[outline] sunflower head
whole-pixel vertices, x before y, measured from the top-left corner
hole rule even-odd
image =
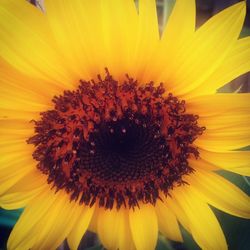
[[[238,39],[245,17],[245,2],[238,3],[217,14],[198,29],[195,28],[195,0],[177,0],[163,33],[159,36],[155,0],[139,0],[138,10],[133,0],[68,1],[54,0],[45,0],[45,13],[23,0],[1,0],[0,5],[0,78],[0,139],[0,206],[7,209],[26,208],[11,233],[8,243],[8,249],[56,249],[66,238],[71,249],[77,249],[82,237],[87,229],[96,232],[105,248],[125,250],[150,250],[155,248],[159,231],[168,238],[175,241],[183,241],[179,223],[190,233],[202,249],[227,249],[227,244],[223,232],[209,204],[229,213],[244,218],[250,218],[250,204],[249,197],[223,177],[219,176],[215,171],[222,169],[249,176],[249,151],[239,151],[243,147],[249,145],[250,138],[249,131],[249,94],[230,93],[218,94],[217,89],[250,69],[250,37]]]
[[[186,114],[185,101],[180,101],[171,94],[166,95],[162,84],[155,88],[154,82],[139,85],[137,81],[129,77],[122,83],[116,82],[107,70],[105,80],[99,76],[97,81],[82,81],[76,91],[65,91],[63,95],[53,98],[55,109],[41,113],[41,120],[34,122],[36,135],[26,141],[37,146],[33,156],[38,162],[37,166],[40,171],[48,176],[48,183],[52,183],[56,190],[65,189],[70,195],[70,199],[92,206],[96,201],[101,206],[112,209],[115,202],[118,209],[123,205],[128,208],[139,206],[139,201],[155,205],[161,191],[167,195],[169,190],[175,185],[184,183],[182,176],[189,173],[193,170],[188,163],[188,158],[192,155],[197,158],[199,154],[197,148],[192,145],[194,141],[202,132],[204,128],[200,128],[197,124],[198,115]]]

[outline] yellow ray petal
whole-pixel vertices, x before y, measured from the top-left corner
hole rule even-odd
[[[137,58],[137,54],[135,52],[136,43],[137,39],[138,23],[139,20],[134,1],[130,0],[115,0],[107,1],[103,0],[105,1],[101,1],[101,6],[102,16],[101,25],[103,30],[104,48],[106,51],[106,65],[115,78],[119,80],[124,79],[126,73],[133,74],[135,70],[133,66],[133,61]],[[113,38],[115,33],[115,39]]]
[[[171,240],[178,241],[182,242],[183,241],[179,226],[175,215],[169,208],[166,202],[157,201],[156,207],[155,207],[158,219],[159,229],[165,237],[169,238]]]
[[[17,1],[15,0],[2,0],[0,6],[0,34],[1,38],[0,43],[0,57],[4,58],[8,63],[24,73],[35,78],[39,78],[47,80],[51,80],[55,83],[70,87],[76,79],[73,74],[68,72],[65,62],[60,55],[56,53],[55,47],[53,45],[55,44],[50,33],[44,14],[26,1],[22,0]]]
[[[250,71],[250,37],[245,37],[247,38],[239,39],[229,52],[224,60],[220,66],[213,73],[210,77],[209,77],[196,89],[187,94],[187,98],[196,96],[212,94],[216,93],[216,90],[233,80],[239,76]]]
[[[193,36],[195,29],[195,21],[196,13],[195,0],[185,1],[187,0],[178,0],[175,4],[170,16],[167,22],[166,27],[162,35],[159,46],[153,56],[151,61],[154,63],[149,63],[147,70],[148,79],[156,79],[160,82],[166,79],[158,79],[158,78],[161,73],[167,71],[164,75],[171,73],[172,70],[175,70],[172,67],[173,62],[177,60],[179,51],[185,47]],[[166,90],[170,88],[172,83],[164,82],[166,86]]]
[[[140,82],[147,82],[153,80],[149,78],[147,68],[147,63],[150,67],[151,63],[150,62],[153,54],[156,49],[156,47],[159,43],[159,36],[158,23],[156,5],[156,0],[144,0],[139,2],[139,14],[138,35],[138,39],[137,39],[135,52],[137,60],[135,60],[133,66],[136,70],[136,78]]]
[[[56,199],[56,195],[51,195],[51,189],[50,191],[46,185],[43,191],[36,197],[32,201],[26,208],[14,227],[9,237],[7,245],[8,249],[30,249],[34,244],[36,240],[37,233],[32,230],[39,221],[44,220],[44,215],[49,211],[51,207],[54,203]]]
[[[23,152],[18,152],[18,153],[3,155],[3,156],[1,155],[0,165],[0,169],[3,171],[15,172],[15,171],[23,168],[27,168],[27,164],[28,165],[32,168],[35,164],[36,163],[30,154]],[[4,178],[4,174],[0,173],[0,176],[3,176]]]
[[[18,119],[27,120],[29,121],[33,119],[37,119],[39,117],[39,113],[37,112],[27,111],[23,110],[17,106],[15,107],[14,108],[12,104],[12,107],[4,108],[3,109],[0,105],[0,119],[4,120],[11,119]],[[1,102],[0,104],[1,106]]]
[[[36,109],[38,105],[39,106],[46,106],[51,105],[51,100],[53,96],[57,94],[61,94],[64,89],[62,85],[58,85],[58,83],[44,80],[45,79],[40,79],[28,76],[22,73],[0,58],[0,77],[1,81],[0,88],[0,94],[1,100],[8,100],[9,97],[16,99],[16,102],[21,101],[32,102]],[[17,109],[19,109],[19,105],[13,105],[13,104],[8,108],[13,109],[13,106]],[[27,107],[32,110],[33,110],[33,107]],[[47,91],[49,87],[50,91]]]
[[[199,119],[199,123],[201,126],[205,126],[207,130],[215,131],[216,130],[221,131],[225,130],[229,128],[246,127],[250,124],[250,107],[247,109],[242,108],[244,109],[238,111],[238,112],[231,111],[224,112],[220,114],[212,116],[206,117],[202,117]]]
[[[223,131],[229,128],[238,127],[247,127],[250,123],[250,105],[249,100],[245,99],[250,96],[249,94],[242,95],[238,94],[238,96],[232,95],[233,96],[227,95],[229,96],[222,96],[214,97],[210,96],[212,100],[217,100],[218,107],[214,107],[214,114],[210,107],[206,107],[206,98],[210,98],[205,96],[201,103],[200,109],[203,105],[204,109],[202,114],[199,118],[199,123],[201,126],[205,126],[207,130],[213,130]],[[239,105],[232,102],[228,104],[227,101],[223,102],[225,99],[230,98],[230,96],[232,101],[235,99],[236,101],[242,97],[242,100]],[[207,114],[204,113],[208,110]],[[198,106],[198,102],[196,105]]]
[[[204,119],[209,116],[218,115],[222,115],[223,113],[234,114],[238,113],[238,115],[243,114],[249,110],[250,106],[250,94],[248,93],[237,93],[239,94],[231,93],[222,93],[224,94],[220,94],[208,95],[191,99],[186,103],[187,107],[187,112],[199,115],[202,119],[204,116]]]
[[[92,12],[86,10],[83,1],[78,0],[72,1],[50,0],[45,1],[46,16],[51,29],[54,34],[57,45],[62,54],[67,62],[68,66],[78,77],[78,79],[85,78],[90,78],[90,72],[93,72],[96,65],[92,63],[95,61],[96,63],[96,57],[94,60],[93,58],[97,53],[93,53],[91,58],[90,50],[92,52],[91,47],[95,47],[98,46],[97,41],[99,40],[92,39],[95,43],[91,45],[89,36],[92,36],[92,33],[95,34],[95,38],[97,38],[99,29],[97,31],[94,25],[92,32],[86,33],[90,30],[86,28],[87,22],[93,24],[92,16]],[[96,17],[100,20],[100,14],[98,8],[95,9],[99,16],[95,14],[95,19]],[[101,53],[100,56],[100,63],[102,62]],[[97,7],[97,1],[93,1]],[[93,3],[89,3],[89,5],[93,5]],[[101,37],[100,33],[98,37]],[[88,17],[88,20],[85,18]]]
[[[28,97],[30,96],[25,96],[25,93],[21,92],[17,93],[19,94],[19,96],[15,95],[14,96],[15,92],[13,92],[10,94],[5,91],[2,91],[0,95],[1,100],[0,107],[1,108],[5,109],[14,110],[19,111],[17,110],[25,111],[29,111],[38,113],[48,109],[50,106],[47,104],[43,104],[39,103],[39,100],[34,100],[36,99],[30,100],[32,99]],[[23,93],[23,96],[21,96],[21,93]],[[32,94],[29,95],[32,96]],[[34,97],[36,97],[35,94]]]
[[[237,134],[237,131],[239,135],[243,135],[248,130],[249,126],[249,122],[250,120],[248,116],[244,116],[240,117],[236,116],[230,118],[234,119],[233,118],[235,119],[235,122],[232,121],[227,124],[225,120],[223,119],[226,117],[222,117],[220,120],[218,117],[218,123],[221,127],[219,128],[207,129],[207,135],[211,136]],[[238,132],[237,130],[238,128]]]
[[[250,218],[250,198],[242,191],[237,187],[225,179],[214,173],[199,169],[201,170],[196,170],[194,174],[190,176],[191,187],[195,188],[198,193],[205,199],[205,201],[221,210],[231,214],[237,216],[244,218]]]
[[[1,141],[0,144],[1,152],[11,152],[12,150],[14,151],[21,148],[25,149],[25,147],[27,148],[25,140],[22,138],[11,138],[11,134],[9,139],[5,141]],[[22,150],[24,151],[26,150]],[[18,133],[17,134],[18,136]]]
[[[17,165],[18,162],[24,160],[24,161],[29,159],[31,160],[30,163],[33,161],[32,156],[28,153],[24,154],[26,153],[22,152],[23,151],[19,152],[8,154],[1,155],[0,160],[0,169],[2,169],[6,167],[13,166]]]
[[[1,141],[0,146],[0,152],[1,150],[0,157],[0,193],[3,193],[24,176],[31,170],[32,170],[35,164],[31,156],[30,148],[21,141],[11,140],[13,141]]]
[[[131,235],[131,232],[129,226],[128,215],[128,211],[122,208],[118,211],[113,209],[111,210],[100,209],[98,217],[98,223],[97,227],[99,236],[101,241],[106,248],[112,250],[118,249],[122,250],[126,250],[135,249]]]
[[[32,133],[31,130],[26,130],[4,129],[0,129],[0,164],[0,169],[5,168],[5,166],[14,167],[13,169],[15,169],[15,163],[16,159],[18,161],[25,160],[24,165],[28,163],[33,163],[32,154],[34,147],[33,145],[28,145],[26,141]],[[12,126],[16,126],[13,123]],[[3,124],[5,123],[0,123]]]
[[[32,117],[28,118],[30,119],[1,119],[0,117],[0,131],[1,139],[3,135],[4,136],[14,139],[19,140],[17,139],[22,139],[22,137],[18,137],[18,135],[23,136],[29,137],[32,133],[34,128],[34,124],[31,122]],[[1,109],[0,111],[1,113]]]
[[[8,240],[8,249],[55,249],[66,237],[71,230],[73,226],[80,214],[80,210],[76,208],[76,203],[69,203],[69,197],[64,193],[59,193],[55,194],[53,190],[49,190],[48,186],[46,186],[44,191],[36,198],[35,197],[29,205],[25,208],[24,212],[16,224]]]
[[[202,159],[202,157],[198,159],[192,158],[188,159],[189,164],[192,168],[197,169],[197,168],[200,169],[200,168],[203,169],[210,171],[214,171],[219,169],[221,168],[217,166]],[[201,150],[202,149],[199,149],[199,153]]]
[[[33,160],[32,156],[27,153],[26,154],[23,152],[16,152],[18,153],[4,155],[0,157],[0,169],[11,168],[17,166],[17,168],[24,167],[28,164],[34,163],[34,158]]]
[[[80,216],[76,224],[73,228],[72,230],[67,237],[67,241],[69,245],[71,250],[77,250],[78,248],[78,246],[83,236],[88,228],[90,221],[93,215],[94,209],[95,211],[95,206],[91,207],[80,205],[80,208],[79,208],[81,211]]]
[[[202,135],[193,143],[197,146],[203,149],[210,151],[214,151],[221,152],[229,150],[234,150],[242,148],[247,146],[250,144],[250,140],[249,127],[247,126],[248,127],[230,128],[224,129],[223,132],[219,131],[212,131],[210,130],[204,131],[203,135]]]
[[[82,209],[78,204],[74,202],[70,202],[69,195],[63,192],[59,198],[55,201],[53,206],[47,214],[45,215],[43,220],[38,222],[35,229],[39,233],[35,243],[33,247],[35,249],[56,249],[66,238],[70,232],[77,222],[81,214]]]
[[[1,131],[0,129],[0,133],[7,133],[0,136],[0,140],[4,140],[2,141],[0,141],[0,147],[3,147],[1,146],[6,145],[12,143],[21,143],[25,144],[27,139],[32,135],[33,135],[33,131],[32,130],[12,130],[13,131],[14,131],[12,135],[11,133],[11,129],[2,129]]]
[[[58,89],[58,87],[55,88],[55,86],[39,79],[31,78],[22,74],[14,68],[7,64],[7,63],[0,59],[0,68],[1,66],[0,75],[1,82],[0,89],[1,107],[5,101],[10,101],[10,98],[13,104],[9,106],[10,110],[15,105],[17,109],[20,108],[20,104],[28,103],[29,105],[27,108],[32,111],[38,107],[41,108],[48,106],[48,102],[52,98],[47,98],[50,96],[48,92],[48,87],[53,91]]]
[[[189,226],[189,222],[188,218],[183,209],[178,203],[176,199],[174,198],[172,194],[173,192],[170,191],[170,195],[172,196],[167,196],[169,197],[163,199],[165,203],[167,203],[168,206],[175,215],[177,219],[182,225],[184,228],[190,232]],[[175,187],[175,189],[178,188],[182,188],[180,187]]]
[[[40,193],[47,184],[46,177],[39,171],[34,168],[34,170],[29,171],[26,175],[13,185],[12,187],[5,191],[5,193],[1,195],[0,200],[0,207],[2,207],[5,209],[18,209],[18,208],[26,206],[30,200]]]
[[[99,210],[97,206],[96,207],[94,211],[93,215],[90,222],[88,230],[90,230],[92,232],[97,233],[97,229],[98,219]]]
[[[138,209],[137,206],[134,210],[130,209],[129,212],[129,218],[130,228],[132,233],[132,237],[137,250],[150,250],[155,249],[156,244],[157,242],[158,230],[157,217],[155,212],[155,208],[151,205],[143,204],[142,203]]]
[[[249,93],[241,94],[232,94],[217,94],[194,98],[189,100],[187,104],[187,112],[197,114],[200,116],[199,122],[201,126],[207,127],[202,136],[199,137],[195,142],[196,145],[203,149],[214,151],[223,151],[237,149],[249,145],[250,141],[249,128],[249,115],[250,105],[249,101],[250,95]]]
[[[70,61],[73,69],[77,71],[79,76],[95,77],[97,73],[103,72],[104,67],[108,67],[111,73],[118,77],[124,77],[125,73],[129,73],[127,67],[131,66],[131,56],[134,56],[133,49],[135,45],[137,26],[137,15],[134,2],[132,0],[102,1],[83,2],[78,0],[74,1],[47,0],[46,3],[46,11],[49,22],[57,40],[57,43],[65,57]]]
[[[212,165],[214,165],[218,166],[223,169],[236,173],[241,175],[250,176],[250,151],[237,151],[219,152],[221,153],[202,150],[200,148],[199,153],[200,151],[200,157]]]
[[[167,23],[163,34],[161,39],[161,43],[164,44],[166,51],[169,51],[170,53],[177,52],[177,51],[173,49],[183,45],[182,43],[186,44],[185,43],[185,41],[190,39],[192,36],[195,30],[196,14],[195,5],[195,1],[193,0],[189,1],[183,0],[178,0],[175,4]]]
[[[17,140],[13,139],[5,142],[5,141],[0,144],[0,147],[1,157],[5,155],[7,153],[13,153],[22,152],[27,155],[32,155],[33,150],[33,146],[32,145],[28,145],[24,139]]]
[[[145,0],[143,1],[139,1],[139,32],[143,32],[140,34],[144,35],[140,38],[143,39],[141,40],[146,39],[149,44],[151,40],[153,43],[159,39],[158,20],[157,15],[156,2],[153,0]],[[147,29],[144,28],[147,27]]]
[[[174,93],[183,94],[188,92],[198,86],[214,72],[218,68],[225,58],[227,54],[235,43],[240,33],[244,21],[246,6],[246,2],[240,2],[224,10],[213,17],[197,30],[192,41],[189,44],[178,58],[173,64],[176,69],[171,72],[170,76],[164,76],[165,79],[171,78],[173,82],[170,91]]]
[[[177,190],[179,191],[172,192],[175,198],[183,209],[189,220],[189,225],[190,231],[193,237],[200,247],[205,250],[216,249],[227,249],[226,241],[222,230],[215,216],[212,211],[206,203],[201,200],[199,195],[194,192],[187,186],[184,186]]]
[[[0,193],[1,195],[4,193],[11,187],[16,183],[34,168],[34,164],[30,164],[22,166],[18,166],[18,168],[14,168],[10,167],[9,168],[5,167],[6,168],[1,168],[0,179]],[[22,165],[22,160],[21,163]]]

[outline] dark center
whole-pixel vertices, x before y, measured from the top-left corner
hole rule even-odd
[[[188,164],[188,159],[192,154],[197,158],[199,154],[197,149],[193,145],[193,141],[205,130],[197,125],[198,116],[185,113],[185,101],[180,101],[171,94],[166,94],[162,84],[156,87],[152,82],[141,86],[134,80],[128,77],[123,83],[117,83],[107,70],[105,80],[98,76],[98,81],[82,81],[77,90],[73,91],[65,91],[63,95],[54,98],[55,109],[41,113],[41,121],[35,121],[35,135],[26,142],[35,144],[36,148],[33,154],[34,159],[38,161],[37,167],[48,176],[48,183],[52,183],[56,190],[64,189],[70,195],[70,199],[92,206],[96,202],[101,206],[112,209],[114,205],[119,209],[122,205],[130,207],[138,206],[139,202],[155,204],[156,200],[160,198],[160,193],[167,195],[174,185],[183,183],[182,176],[193,171]]]
[[[143,180],[145,176],[158,169],[162,165],[167,164],[169,157],[169,148],[164,137],[160,136],[160,127],[153,122],[149,117],[145,116],[137,117],[137,118],[130,116],[133,114],[126,113],[123,118],[116,121],[105,122],[98,125],[98,132],[92,133],[90,137],[91,143],[90,156],[88,151],[84,147],[80,150],[81,154],[80,158],[85,160],[81,165],[86,169],[90,171],[95,168],[94,176],[107,183],[114,182],[123,182]]]

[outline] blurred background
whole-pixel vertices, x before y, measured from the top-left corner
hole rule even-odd
[[[214,208],[213,209],[223,229],[229,246],[229,250],[250,250],[250,220],[245,220],[224,213]],[[223,9],[235,3],[239,2],[239,0],[196,0],[197,14],[197,21],[196,26],[199,27],[201,25],[212,16]],[[7,211],[0,209],[0,250],[6,249],[6,244],[8,237],[22,210]],[[200,249],[189,234],[182,227],[182,232],[184,240],[184,243],[171,242],[167,240],[160,234],[157,246],[157,250],[196,250]],[[247,73],[224,86],[218,91],[223,92],[250,92],[250,73]],[[157,0],[157,8],[160,33],[162,32],[176,0]],[[99,250],[104,249],[101,245],[96,235],[90,232],[88,232],[83,238],[79,247],[79,250]],[[226,172],[220,171],[221,175],[229,179],[237,185],[250,196],[250,180],[249,178]],[[250,0],[247,0],[247,14],[243,30],[242,29],[241,37],[250,36]],[[44,11],[43,0],[30,0],[29,2]],[[57,250],[67,250],[69,249],[65,241]],[[243,149],[246,150],[250,150],[250,147]],[[139,1],[135,0],[136,4]]]

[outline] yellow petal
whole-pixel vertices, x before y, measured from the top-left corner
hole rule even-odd
[[[60,245],[66,238],[72,229],[76,224],[83,208],[74,202],[70,202],[70,198],[68,194],[64,193],[59,197],[58,197],[53,206],[50,210],[38,224],[37,224],[35,229],[38,235],[37,236],[36,241],[33,247],[35,249],[55,249],[60,246]]]
[[[29,171],[27,174],[14,184],[1,195],[0,200],[0,207],[2,207],[5,209],[18,209],[18,208],[26,206],[31,199],[32,199],[41,192],[43,188],[47,185],[46,176],[36,169]]]
[[[134,51],[136,36],[138,18],[133,0],[126,0],[96,1],[86,2],[78,0],[73,1],[49,0],[45,2],[47,17],[60,49],[69,62],[69,67],[76,71],[79,77],[94,77],[101,72],[104,72],[104,68],[108,67],[110,73],[116,77],[124,77],[125,73],[130,73],[131,67],[131,56],[134,57]]]
[[[18,162],[23,161],[23,160],[27,162],[28,159],[31,160],[29,163],[33,162],[33,160],[30,154],[28,153],[25,154],[25,153],[21,151],[18,152],[9,154],[5,154],[1,155],[0,160],[0,169],[4,169],[6,167],[19,165]]]
[[[0,193],[1,195],[12,186],[16,183],[28,173],[31,169],[31,167],[30,166],[26,166],[26,168],[22,168],[18,171],[13,171],[13,169],[5,169],[8,171],[1,170],[1,175],[0,182],[1,180],[0,189]],[[5,172],[6,172],[8,173],[6,174]]]
[[[135,54],[137,59],[134,62],[133,67],[135,67],[137,79],[140,82],[147,82],[152,80],[148,74],[147,66],[152,65],[151,58],[153,54],[156,49],[156,47],[159,43],[159,36],[158,23],[156,5],[156,0],[145,0],[143,1],[139,1],[139,15],[138,34],[138,38],[136,44]]]
[[[0,96],[1,98],[0,109],[15,110],[17,113],[20,109],[21,112],[28,111],[33,112],[32,116],[30,116],[30,121],[32,117],[36,118],[37,117],[39,113],[43,111],[48,109],[51,106],[47,105],[39,104],[39,101],[34,100],[32,101],[27,98],[29,97],[25,97],[25,93],[22,92],[19,92],[19,95],[22,93],[23,93],[23,96],[19,96],[19,98],[16,94],[15,97],[13,94],[14,92],[10,95],[4,91],[3,90]],[[8,117],[8,114],[4,115]],[[33,95],[31,94],[30,94],[31,96]]]
[[[210,171],[220,170],[219,169],[221,168],[217,166],[202,159],[202,157],[198,159],[193,158],[189,158],[188,160],[189,164],[192,168],[197,169],[197,168],[200,169],[200,168],[203,169]],[[199,149],[199,152],[203,150]]]
[[[213,152],[205,150],[199,150],[200,154],[200,157],[205,160],[208,164],[220,167],[221,168],[241,175],[250,176],[250,151],[238,151],[218,152]]]
[[[55,194],[54,190],[50,190],[49,186],[45,186],[45,190],[28,204],[20,218],[16,224],[8,240],[8,249],[54,249],[59,246],[71,230],[80,214],[80,211],[75,203],[70,203],[68,195],[62,192]]]
[[[200,110],[204,106],[204,111],[198,111],[203,113],[199,118],[199,123],[201,126],[205,126],[207,131],[213,131],[217,130],[226,132],[227,129],[242,127],[247,127],[250,122],[250,105],[249,100],[246,100],[246,97],[249,97],[249,94],[241,95],[239,94],[235,96],[235,95],[230,96],[230,94],[227,96],[223,96],[223,95],[215,97],[209,96],[211,97],[211,101],[215,100],[219,101],[217,103],[218,107],[214,107],[214,114],[210,107],[206,107],[206,98],[209,99],[209,97],[205,97],[201,102]],[[223,102],[227,97],[228,99],[231,97],[232,102],[228,104],[227,101]],[[235,104],[233,101],[238,101],[241,97],[242,99],[239,104]],[[206,113],[207,110],[207,115]],[[197,105],[198,108],[198,104]]]
[[[0,105],[0,119],[6,120],[9,119],[20,119],[28,121],[32,121],[30,120],[35,119],[39,118],[39,114],[38,112],[26,111],[21,109],[23,108],[18,108],[18,105],[14,107],[12,104],[12,107],[4,108],[3,109]],[[1,106],[1,102],[0,104]]]
[[[8,63],[24,73],[35,78],[39,78],[52,81],[58,85],[62,85],[72,87],[72,84],[78,79],[74,77],[73,72],[69,73],[65,64],[65,60],[58,54],[57,54],[54,46],[55,44],[49,30],[44,14],[37,8],[31,5],[27,1],[3,0],[0,5],[0,34],[1,38],[0,43],[0,56],[5,59]]]
[[[128,212],[126,209],[122,208],[119,211],[113,209],[111,210],[100,209],[98,217],[98,226],[97,224],[99,238],[105,247],[106,248],[112,250],[112,249],[117,250],[115,249],[126,250],[135,249],[131,235],[131,232],[129,226],[128,216]]]
[[[27,157],[26,157],[13,160],[0,166],[1,171],[0,172],[0,193],[1,195],[22,178],[35,168],[35,165],[33,160]]]
[[[155,249],[157,241],[158,234],[158,230],[157,217],[155,212],[155,208],[151,205],[143,204],[141,204],[139,209],[138,207],[134,208],[134,210],[130,209],[129,212],[129,218],[130,228],[132,233],[132,237],[137,250],[150,250]]]
[[[164,203],[165,201],[168,205],[168,206],[175,215],[177,219],[182,225],[184,228],[190,232],[189,226],[189,222],[188,218],[183,209],[178,203],[176,199],[174,198],[172,194],[175,191],[170,191],[170,196],[169,196],[166,198],[164,198]],[[178,188],[182,188],[180,187],[175,187],[175,189]]]
[[[244,218],[250,218],[250,198],[242,191],[237,187],[225,179],[214,173],[199,169],[201,170],[196,170],[194,174],[190,176],[191,182],[191,187],[195,188],[203,198],[204,197],[205,201],[221,210],[231,214],[237,216]]]
[[[31,169],[32,167],[31,165],[35,166],[35,162],[33,159],[31,155],[23,150],[21,152],[6,154],[1,155],[1,157],[0,164],[1,162],[0,169],[4,171],[14,172],[15,172],[15,170],[27,168],[27,165],[30,165]],[[3,176],[8,173],[6,172],[5,174],[1,171],[0,175],[3,179],[5,177]],[[15,141],[12,142],[15,143]]]
[[[243,74],[244,74],[250,71],[250,36],[245,38],[239,39],[229,52],[224,60],[220,66],[215,70],[211,76],[207,79],[196,89],[191,92],[187,95],[188,98],[201,95],[205,95],[212,94],[216,93],[216,90]]]
[[[93,215],[90,222],[88,230],[90,230],[92,232],[97,233],[98,217],[99,211],[101,211],[97,208],[99,207],[96,207],[93,213]]]
[[[51,105],[51,101],[52,97],[56,94],[61,94],[63,90],[63,86],[59,86],[56,82],[51,82],[41,79],[33,78],[22,73],[7,63],[7,62],[0,58],[0,77],[1,81],[0,90],[0,95],[1,101],[0,103],[1,107],[5,107],[11,110],[18,110],[41,111],[45,108],[49,108]],[[3,103],[10,102],[10,99],[12,99],[11,105],[6,107]],[[26,103],[30,104],[25,106]],[[50,91],[47,91],[49,87]]]
[[[246,9],[246,2],[240,2],[222,11],[210,19],[196,31],[193,40],[191,40],[189,46],[185,46],[185,51],[180,51],[182,52],[178,58],[173,64],[176,69],[171,72],[170,76],[164,76],[165,79],[171,78],[173,85],[170,90],[172,92],[180,95],[188,92],[198,86],[211,75],[221,64],[238,38],[241,31],[244,20]]]
[[[36,241],[37,233],[39,232],[32,230],[38,222],[44,220],[44,215],[49,212],[51,207],[55,201],[56,196],[50,194],[52,190],[48,190],[48,186],[45,186],[43,191],[27,206],[19,219],[15,225],[9,237],[7,245],[8,249],[29,249],[33,246]]]
[[[71,1],[53,0],[46,0],[45,3],[46,15],[49,25],[51,29],[54,34],[57,45],[64,58],[67,62],[69,68],[78,76],[78,80],[86,77],[90,78],[90,72],[92,72],[96,65],[93,63],[94,59],[92,59],[97,53],[90,54],[94,50],[90,48],[98,46],[97,40],[92,39],[93,43],[91,45],[89,36],[95,33],[95,38],[97,38],[99,29],[96,30],[94,24],[92,32],[87,33],[86,31],[89,31],[89,27],[86,28],[87,16],[89,24],[93,24],[92,12],[87,12],[83,2],[78,0]],[[100,55],[100,63],[102,62],[101,53]],[[100,14],[97,8],[96,7],[96,12]],[[93,5],[93,3],[89,3],[89,5]],[[97,14],[98,20],[100,19]],[[95,6],[97,5],[95,2]]]
[[[175,4],[170,16],[167,22],[166,27],[163,33],[159,44],[156,51],[147,68],[148,79],[155,79],[157,83],[163,81],[165,85],[167,90],[171,87],[171,81],[165,82],[166,75],[171,73],[175,69],[172,66],[174,61],[178,60],[179,55],[179,51],[187,46],[194,34],[195,30],[195,20],[196,14],[195,12],[196,8],[195,4],[195,0],[185,1],[187,0],[178,0]],[[165,76],[159,79],[159,75],[163,74]]]
[[[243,108],[237,112],[233,111],[226,111],[220,114],[212,116],[207,117],[203,117],[199,119],[199,124],[202,126],[206,126],[206,129],[210,131],[211,130],[212,131],[216,130],[221,131],[234,127],[245,127],[249,125],[250,123],[250,106],[248,110]]]
[[[250,97],[249,93],[243,94],[217,94],[206,96],[190,99],[187,105],[187,112],[200,115],[199,124],[206,127],[206,124],[208,124],[207,128],[201,136],[195,141],[195,145],[203,149],[220,152],[221,151],[237,149],[249,145],[250,139],[248,124],[250,107],[249,98]]]
[[[171,240],[178,241],[182,242],[183,241],[179,226],[175,215],[169,208],[166,202],[157,201],[156,207],[155,207],[158,219],[159,229],[163,235]]]
[[[32,156],[27,153],[26,154],[23,152],[18,152],[16,153],[1,155],[0,160],[0,169],[2,169],[14,167],[16,166],[21,167],[25,167],[25,165],[34,163]]]
[[[0,117],[0,146],[8,144],[6,143],[11,143],[11,141],[19,142],[27,145],[26,140],[34,134],[34,123],[31,122],[31,120],[19,119],[1,119]]]
[[[0,60],[0,68],[1,66],[0,75],[1,82],[0,89],[0,99],[1,97],[0,107],[3,108],[16,109],[34,111],[41,111],[45,108],[48,108],[48,104],[55,93],[51,93],[51,97],[48,92],[48,86],[53,92],[55,88],[53,85],[37,79],[31,78],[22,74],[15,69],[9,65],[5,63]]]
[[[135,51],[138,37],[138,26],[139,18],[136,9],[134,1],[130,0],[111,0],[109,1],[101,1],[101,7],[102,19],[100,25],[102,26],[103,32],[102,36],[104,40],[103,39],[103,44],[106,56],[106,66],[114,77],[119,80],[124,79],[126,73],[130,74],[130,76],[134,76],[135,69],[134,66],[134,62],[138,56]]]
[[[145,36],[142,36],[141,39],[146,39],[148,43],[151,41],[155,42],[159,39],[158,20],[157,15],[156,2],[153,0],[145,0],[143,1],[139,1],[139,32],[143,32],[141,33]],[[147,29],[144,28],[147,27]]]
[[[203,120],[204,117],[204,122],[206,117],[218,115],[223,115],[223,113],[230,114],[234,114],[238,113],[238,115],[243,114],[250,108],[250,94],[248,93],[237,93],[239,94],[231,93],[225,93],[221,94],[218,94],[208,95],[191,99],[186,103],[187,107],[187,112],[199,115]]]
[[[204,133],[193,143],[197,146],[201,148],[210,151],[224,152],[223,151],[239,149],[247,146],[250,144],[250,140],[249,127],[247,126],[248,127],[228,128],[223,130],[223,131],[204,131]]]
[[[9,139],[11,140],[3,141],[0,145],[0,147],[1,157],[7,155],[5,154],[14,153],[22,152],[26,155],[30,155],[31,157],[33,150],[33,146],[26,143],[25,139]]]
[[[91,207],[80,205],[81,207],[79,208],[81,211],[80,215],[76,224],[73,228],[67,238],[67,241],[69,245],[71,250],[77,250],[80,242],[83,236],[88,228],[90,221],[93,215],[94,209],[95,211],[95,206]]]
[[[188,1],[184,0],[178,0],[175,4],[170,16],[166,25],[166,27],[162,36],[161,41],[162,44],[167,47],[166,50],[170,52],[171,48],[174,50],[174,48],[181,46],[181,43],[186,41],[190,39],[193,34],[195,30],[196,16],[196,10],[195,1],[193,0]],[[176,49],[175,52],[177,52]]]
[[[212,211],[206,203],[199,198],[201,197],[197,194],[187,186],[184,186],[177,190],[179,191],[172,192],[175,198],[183,209],[188,218],[190,231],[193,237],[200,247],[205,250],[216,249],[227,249],[226,241],[222,230],[215,216]]]

